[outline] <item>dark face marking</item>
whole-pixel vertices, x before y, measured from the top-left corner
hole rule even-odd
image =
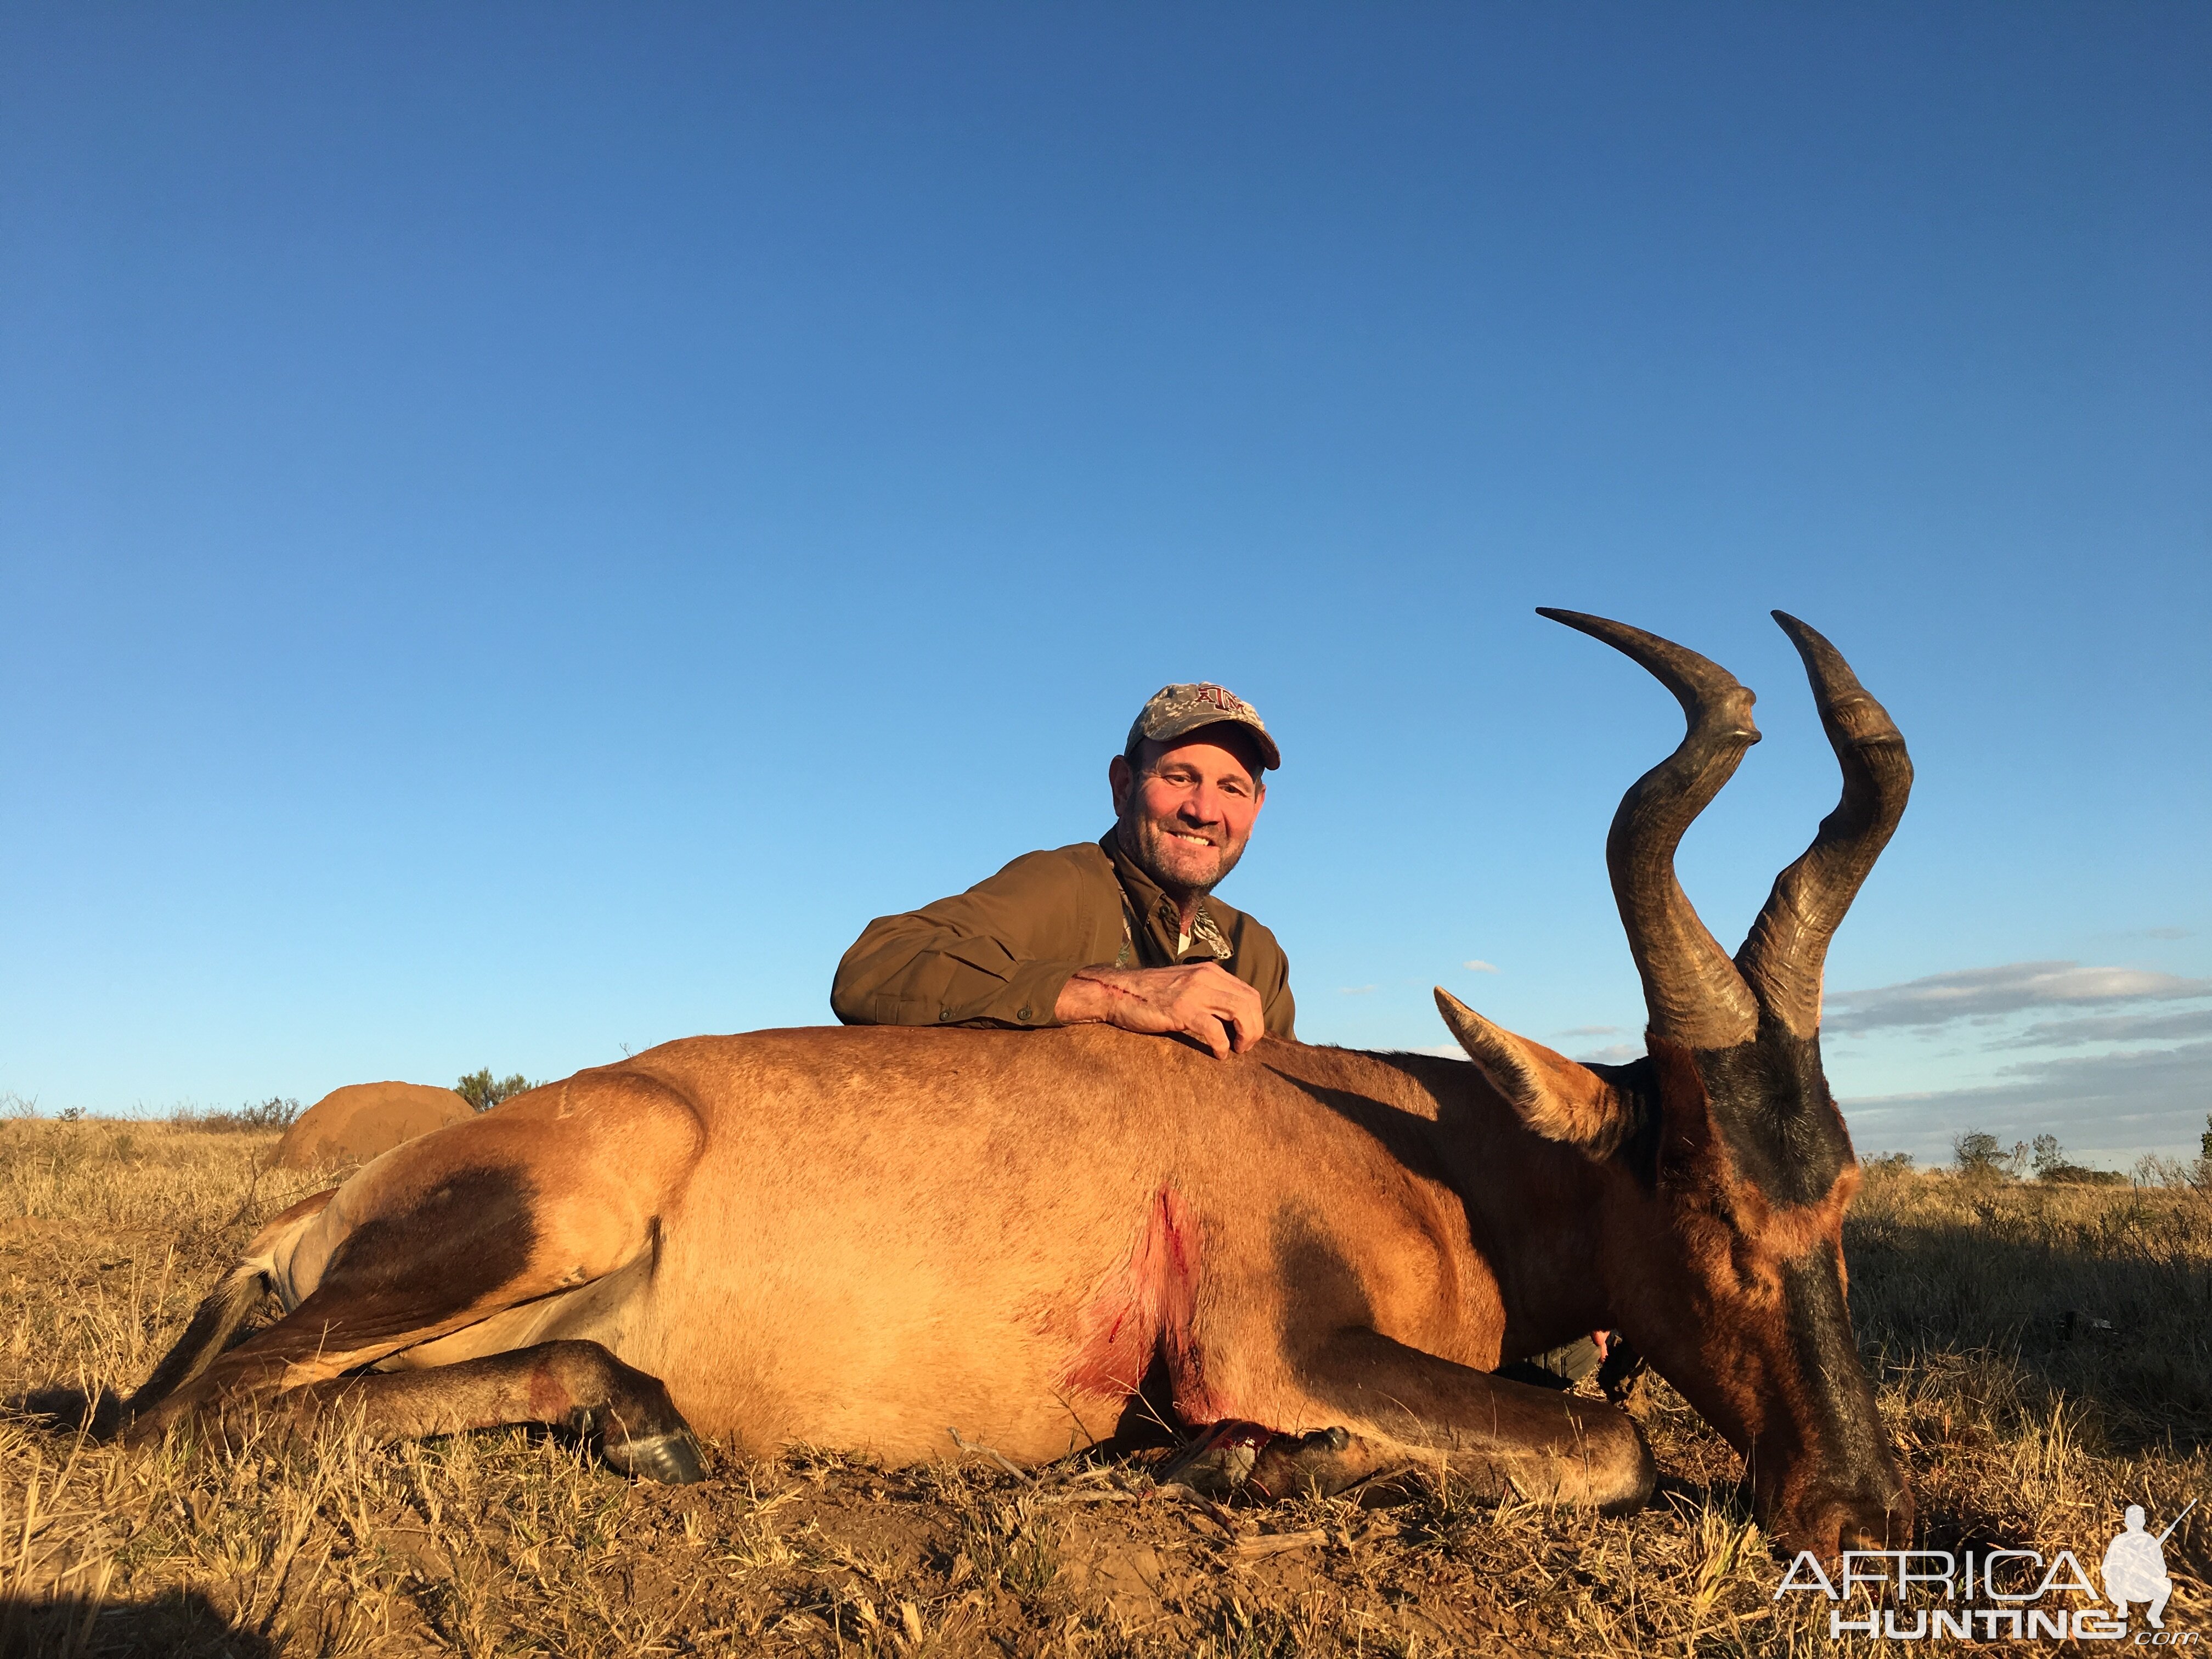
[[[1814,1535],[1826,1540],[1833,1528],[1848,1548],[1863,1535],[1884,1543],[1911,1510],[1855,1343],[1837,1258],[1823,1249],[1781,1264],[1787,1339],[1796,1368],[1795,1428],[1812,1455],[1809,1468],[1782,1471],[1781,1504]]]
[[[1853,1337],[1838,1264],[1826,1251],[1815,1251],[1780,1266],[1789,1342],[1808,1389],[1815,1433],[1831,1444],[1849,1447],[1880,1438],[1879,1423]]]
[[[1763,1017],[1754,1041],[1727,1048],[1695,1050],[1693,1062],[1705,1089],[1713,1123],[1735,1164],[1736,1177],[1755,1188],[1772,1207],[1819,1202],[1853,1159],[1849,1138],[1824,1076],[1817,1036],[1796,1037],[1770,1017]]]

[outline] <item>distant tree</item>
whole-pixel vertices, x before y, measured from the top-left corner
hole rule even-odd
[[[2054,1134],[2044,1133],[2034,1136],[2032,1151],[2032,1166],[2036,1177],[2042,1179],[2051,1179],[2053,1171],[2069,1166],[2059,1141]]]
[[[490,1069],[487,1067],[461,1077],[453,1087],[478,1112],[485,1111],[509,1097],[540,1085],[518,1073],[501,1079],[495,1079]]]
[[[1984,1130],[1964,1131],[1953,1139],[1954,1166],[1962,1177],[1989,1181],[1998,1180],[2008,1173],[2009,1156],[1996,1136]]]
[[[2201,1139],[2200,1145],[2200,1158],[2208,1168],[2212,1168],[2212,1113],[2207,1113],[2207,1127]]]

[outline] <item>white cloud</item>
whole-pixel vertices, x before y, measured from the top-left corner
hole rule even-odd
[[[1465,1060],[1468,1057],[1463,1049],[1456,1043],[1419,1047],[1408,1051],[1414,1054],[1442,1058]]]
[[[2131,1042],[2212,1036],[2212,1008],[2194,1008],[2162,1013],[2103,1015],[2036,1023],[2017,1035],[1990,1044],[1992,1048],[2066,1046],[2100,1042]]]
[[[1620,1043],[1607,1046],[1594,1051],[1573,1056],[1581,1064],[1625,1064],[1642,1057],[1645,1052],[1642,1043]]]
[[[2085,965],[2069,961],[2025,962],[1936,975],[1890,986],[1833,994],[1827,999],[1822,1025],[1833,1033],[1897,1027],[1934,1027],[1957,1020],[1993,1017],[2045,1006],[2108,1005],[2136,1000],[2168,1000],[2212,996],[2212,980],[2191,979],[2143,969]]]
[[[1860,1145],[1939,1152],[1957,1129],[1989,1128],[2006,1141],[2051,1129],[2114,1157],[2158,1148],[2192,1152],[2205,1126],[2207,1101],[2212,1099],[2212,1040],[2173,1047],[2024,1061],[2002,1068],[2001,1082],[1974,1087],[1847,1100],[1841,1103]]]
[[[1583,1036],[1603,1036],[1621,1035],[1626,1029],[1616,1025],[1592,1024],[1564,1029],[1553,1034],[1563,1037]]]
[[[1473,971],[1492,974],[1499,974],[1503,970],[1494,964],[1480,959],[1470,959],[1462,963],[1463,968]]]

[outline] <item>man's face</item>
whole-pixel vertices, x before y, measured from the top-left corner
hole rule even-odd
[[[1133,770],[1125,757],[1115,757],[1109,770],[1122,847],[1134,862],[1165,890],[1196,894],[1206,893],[1229,873],[1241,856],[1266,796],[1256,756],[1234,728],[1206,727],[1166,744],[1146,740],[1141,747],[1139,769]]]

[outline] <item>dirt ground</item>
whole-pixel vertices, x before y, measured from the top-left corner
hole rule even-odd
[[[0,1654],[273,1654],[1433,1655],[1474,1653],[1844,1654],[1893,1644],[1830,1638],[1824,1599],[1774,1595],[1784,1568],[1740,1504],[1736,1457],[1662,1382],[1648,1381],[1633,1403],[1665,1474],[1651,1507],[1617,1520],[1530,1504],[1478,1507],[1433,1475],[1369,1498],[1227,1510],[1158,1491],[1140,1463],[1081,1462],[1023,1475],[980,1451],[963,1463],[900,1471],[805,1448],[763,1462],[711,1448],[708,1480],[681,1490],[624,1481],[559,1437],[513,1431],[373,1450],[333,1425],[311,1441],[267,1425],[239,1441],[126,1455],[83,1431],[84,1408],[140,1379],[252,1225],[317,1182],[262,1169],[276,1138],[155,1123],[0,1121]],[[1883,1411],[1912,1478],[1928,1547],[2069,1547],[2094,1565],[2130,1501],[2163,1526],[2212,1480],[2212,1195],[2197,1189],[2055,1188],[1881,1170],[1869,1182],[1849,1235],[1854,1314]],[[2201,1505],[2166,1545],[2177,1589],[2166,1628],[2212,1632],[2210,1531]]]

